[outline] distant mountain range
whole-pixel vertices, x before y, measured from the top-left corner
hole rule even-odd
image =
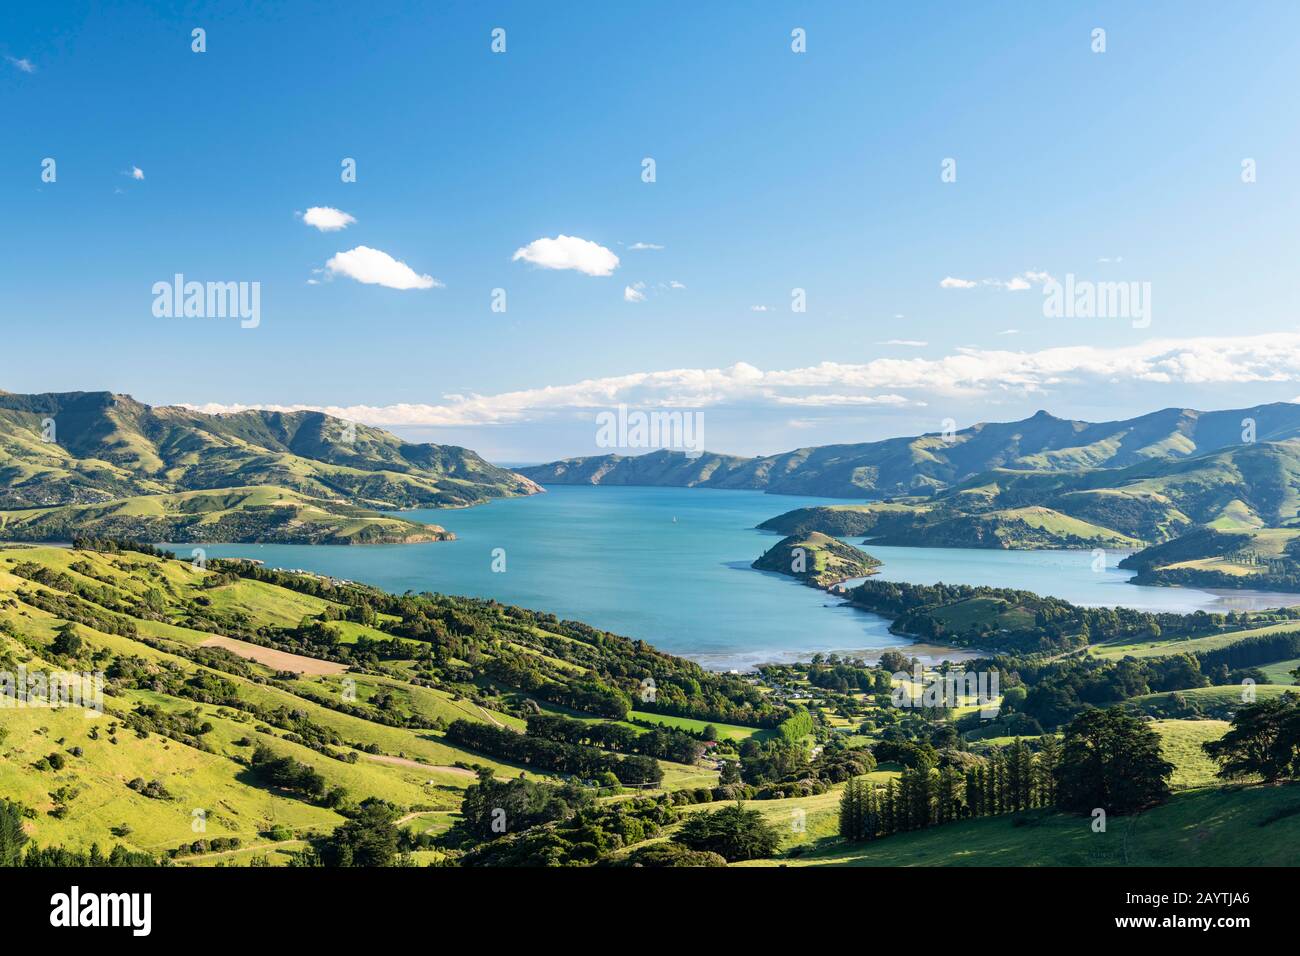
[[[1185,459],[1243,444],[1244,419],[1254,420],[1254,440],[1264,442],[1300,437],[1300,404],[1275,403],[1251,408],[1221,411],[1170,408],[1127,420],[1099,423],[1059,419],[1043,411],[1018,422],[977,424],[946,436],[939,432],[872,442],[803,448],[776,455],[750,458],[706,452],[694,459],[675,451],[657,451],[635,456],[610,455],[569,459],[519,469],[519,473],[542,484],[642,485],[763,490],[770,493],[867,499],[934,494],[994,469],[1058,472],[1120,468],[1148,462]]]
[[[179,407],[151,407],[127,396],[104,392],[17,394],[0,392],[0,537],[50,540],[78,532],[141,536],[143,540],[398,541],[451,537],[441,529],[377,515],[367,509],[468,506],[500,497],[532,494],[541,490],[534,482],[487,462],[472,451],[454,446],[407,443],[384,431],[313,412],[283,413],[257,410],[214,416]]]

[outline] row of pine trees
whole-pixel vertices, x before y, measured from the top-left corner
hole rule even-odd
[[[1056,804],[1056,769],[1060,761],[1060,746],[1055,736],[1043,736],[1037,755],[1021,740],[994,753],[985,762],[964,772],[950,765],[938,770],[926,762],[903,770],[899,778],[880,787],[860,777],[847,782],[840,804],[839,832],[845,839],[857,842],[970,818],[1005,814]]]

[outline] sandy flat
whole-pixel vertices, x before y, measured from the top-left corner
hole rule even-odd
[[[222,636],[214,636],[201,642],[200,646],[209,647],[214,646],[224,648],[241,657],[255,661],[277,670],[290,671],[311,675],[335,675],[347,671],[347,665],[281,651]]]

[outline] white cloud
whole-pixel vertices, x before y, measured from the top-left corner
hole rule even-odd
[[[560,235],[554,238],[540,238],[515,251],[511,261],[523,260],[543,268],[561,270],[576,270],[590,276],[610,276],[619,264],[619,258],[610,250],[594,242],[576,237]]]
[[[137,166],[133,166],[129,175],[135,180],[140,181],[144,180],[145,176],[141,168]]]
[[[1169,383],[1203,386],[1238,386],[1244,383],[1300,383],[1300,333],[1278,333],[1251,337],[1167,339],[1120,347],[1073,346],[1031,351],[962,349],[938,358],[879,358],[863,364],[824,363],[800,368],[766,371],[741,361],[727,368],[669,370],[636,373],[491,395],[450,395],[440,404],[408,404],[384,406],[190,406],[209,413],[259,407],[285,411],[311,408],[344,418],[384,426],[463,426],[532,422],[563,414],[578,414],[622,403],[643,408],[689,408],[739,406],[764,408],[861,406],[900,407],[1009,396],[1036,397],[1076,386],[1088,396],[1119,383],[1135,383],[1153,388]]]
[[[765,312],[769,311],[769,307],[765,305],[753,305],[750,307],[750,311],[755,312]]]
[[[315,228],[322,232],[339,231],[356,222],[353,216],[341,210],[331,207],[310,207],[302,215],[303,223]]]
[[[632,285],[626,286],[623,293],[624,301],[631,303],[641,302],[645,300],[646,296],[644,292],[644,283],[638,282]]]
[[[886,346],[915,347],[926,347],[929,343],[925,341],[917,340],[895,339],[889,339],[875,344]]]
[[[686,287],[684,284],[677,280],[670,280],[669,284],[670,288],[678,290],[685,289]]]
[[[376,284],[397,290],[425,289],[444,286],[441,282],[428,275],[419,275],[403,262],[395,259],[383,251],[364,246],[358,246],[348,251],[337,253],[325,263],[330,273],[344,275],[366,284]]]
[[[853,395],[818,393],[811,393],[806,395],[796,396],[777,396],[774,400],[776,404],[790,406],[828,407],[837,406],[902,405],[922,405],[926,403],[912,400],[896,394],[870,395]]]
[[[995,333],[1000,336],[1015,335],[1020,333],[1020,330],[1012,328],[1008,328]]]
[[[977,281],[948,276],[940,281],[940,287],[948,289],[970,289],[979,286],[998,288],[1008,291],[1024,291],[1029,289],[1034,285],[1040,285],[1052,279],[1049,273],[1039,271],[1027,270],[1018,275],[1006,280],[987,278]]]
[[[28,58],[17,58],[10,56],[6,56],[6,60],[18,70],[25,73],[33,73],[37,70],[35,66]]]
[[[663,250],[665,247],[659,244],[640,242],[638,241],[627,248],[634,251],[654,251]]]

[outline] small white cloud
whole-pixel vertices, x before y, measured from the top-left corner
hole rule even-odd
[[[669,284],[670,288],[678,290],[686,288],[685,284],[681,283],[680,281],[674,280],[670,280]]]
[[[540,238],[515,251],[511,261],[522,260],[547,269],[579,271],[590,276],[610,276],[619,264],[619,258],[610,250],[594,242],[576,237],[561,235],[554,238]]]
[[[1005,291],[1024,291],[1029,289],[1034,285],[1040,285],[1051,280],[1051,275],[1046,272],[1027,270],[1007,280],[992,278],[986,278],[979,281],[950,277],[945,277],[940,283],[940,288],[957,289],[970,289],[979,286],[1001,289]]]
[[[10,56],[6,56],[6,60],[13,66],[20,71],[26,73],[33,73],[37,70],[35,66],[28,58],[17,58]]]
[[[765,305],[753,305],[750,307],[750,311],[755,312],[765,312],[769,311],[769,307]]]
[[[144,180],[145,176],[141,168],[137,166],[133,166],[129,174],[132,179],[139,181]]]
[[[1010,329],[1005,329],[995,333],[1000,336],[1013,335],[1020,334],[1020,330],[1012,328]]]
[[[355,218],[349,214],[333,207],[310,207],[302,215],[302,222],[323,232],[339,231],[356,222]]]
[[[876,344],[886,346],[917,347],[925,347],[929,345],[928,341],[897,339],[885,340]]]
[[[351,250],[336,254],[327,261],[326,267],[331,273],[344,275],[366,284],[375,284],[398,290],[425,289],[444,286],[441,282],[428,275],[419,275],[403,262],[395,259],[383,251],[364,246],[357,246]]]
[[[659,244],[640,242],[638,241],[627,248],[634,251],[652,251],[663,250],[665,247]]]
[[[638,282],[632,285],[626,286],[623,293],[624,301],[631,303],[641,302],[645,300],[646,296],[644,292],[644,283]]]

